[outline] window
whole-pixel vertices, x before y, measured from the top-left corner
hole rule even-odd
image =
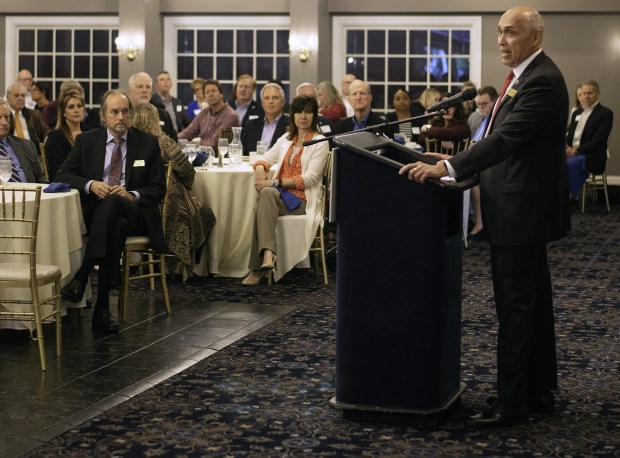
[[[257,95],[265,83],[275,78],[283,82],[288,99],[289,73],[289,17],[175,17],[164,18],[164,68],[169,71],[176,85],[176,96],[187,103],[193,99],[191,83],[194,78],[217,79],[223,85],[225,97],[229,96],[237,77],[242,74],[251,74],[257,81]]]
[[[406,87],[415,100],[426,87],[433,86],[442,91],[458,91],[464,81],[471,80],[480,85],[481,64],[480,37],[481,21],[480,17],[437,17],[391,16],[357,17],[334,17],[333,22],[333,60],[332,75],[333,81],[340,81],[344,73],[352,73],[370,84],[373,97],[373,109],[380,112],[391,111],[393,94],[401,87]]]
[[[13,54],[13,59],[7,61],[6,81],[14,81],[19,69],[26,68],[32,72],[35,81],[44,81],[50,83],[53,98],[58,97],[60,84],[67,79],[74,79],[80,82],[85,90],[85,96],[87,107],[98,106],[102,95],[111,88],[118,87],[118,58],[114,41],[118,34],[118,18],[106,17],[19,17],[7,17],[7,52]]]

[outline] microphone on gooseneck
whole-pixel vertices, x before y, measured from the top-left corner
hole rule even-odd
[[[433,105],[427,109],[427,112],[431,112],[448,109],[448,108],[456,105],[461,102],[465,101],[470,100],[476,97],[477,93],[476,89],[472,88],[469,88],[451,97],[445,99]]]

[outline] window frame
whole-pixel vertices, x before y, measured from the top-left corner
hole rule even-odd
[[[347,30],[351,29],[376,30],[388,31],[393,30],[433,30],[440,29],[469,30],[470,34],[469,65],[469,79],[477,85],[481,85],[482,63],[481,34],[482,22],[481,16],[416,16],[412,15],[388,16],[375,15],[377,16],[333,16],[332,21],[332,47],[334,51],[332,57],[332,80],[339,83],[347,70],[346,62]],[[392,110],[389,98],[389,86],[403,85],[403,82],[390,82],[387,75],[383,83],[370,82],[372,86],[384,84],[384,108],[376,111],[387,112]],[[456,81],[429,83],[438,86],[456,85]],[[407,52],[404,56],[408,59],[415,55],[409,51],[409,43],[407,43]],[[405,85],[414,85],[411,81],[405,81]],[[364,56],[372,55],[367,52],[367,44],[365,44],[366,50]],[[386,55],[386,64],[390,57]]]

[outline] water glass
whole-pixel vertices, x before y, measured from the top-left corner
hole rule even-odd
[[[258,156],[262,155],[266,153],[268,149],[268,145],[266,142],[259,141],[257,142],[256,151]]]
[[[219,156],[223,157],[227,154],[228,150],[228,139],[226,138],[219,138],[218,141],[218,158]]]
[[[234,143],[229,145],[228,153],[230,160],[231,165],[241,164],[242,154],[242,148],[240,144],[239,144]]]
[[[187,156],[189,161],[193,164],[193,162],[195,159],[197,155],[197,151],[195,145],[191,144],[189,144],[185,147],[184,151]]]
[[[0,157],[0,178],[2,182],[2,184],[6,183],[10,180],[12,173],[12,164],[10,158],[6,157]]]

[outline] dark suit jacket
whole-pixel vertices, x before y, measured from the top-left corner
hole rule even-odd
[[[243,147],[243,154],[248,155],[250,151],[255,151],[257,142],[261,140],[262,133],[264,126],[264,117],[261,118],[249,120],[242,129],[241,140]],[[272,138],[270,142],[269,147],[273,146],[279,137],[285,134],[290,121],[287,115],[282,115],[277,124]]]
[[[18,159],[22,169],[25,173],[27,182],[32,183],[46,183],[44,172],[40,159],[34,144],[32,141],[9,135],[8,138],[8,143],[10,144]]]
[[[175,97],[171,97],[171,101],[173,106],[177,127],[177,131],[179,132],[189,125],[191,121],[183,107],[183,104],[181,100]],[[162,98],[158,93],[154,93],[151,99],[151,103],[158,108],[165,110],[165,104]]]
[[[335,135],[347,133],[352,132],[354,128],[353,122],[353,118],[351,117],[346,119],[342,120],[335,124],[332,128],[332,134]],[[369,114],[368,119],[366,123],[366,127],[368,127],[379,124],[385,123],[385,121],[382,117],[375,113],[371,110]],[[376,132],[380,131],[388,136],[388,137],[393,138],[394,134],[398,129],[393,126],[385,129],[372,129],[371,132]]]
[[[608,140],[613,124],[613,112],[599,103],[592,111],[583,129],[577,154],[585,156],[585,165],[587,170],[591,173],[598,174],[602,174],[605,170],[607,158],[607,148]],[[566,139],[566,144],[572,146],[575,130],[577,123],[576,117],[583,112],[579,110],[572,114]]]
[[[41,114],[38,110],[34,110],[25,108],[21,111],[27,123],[27,127],[29,135],[31,140],[35,145],[38,152],[39,143],[44,141],[45,138],[50,129],[47,124],[43,120]],[[14,130],[14,123],[13,128]]]
[[[252,119],[256,119],[256,117],[260,117],[264,116],[264,112],[261,105],[254,100],[252,100],[249,104],[248,108],[241,122],[241,126],[244,127],[246,122]],[[232,101],[228,104],[236,111],[236,101]]]
[[[127,138],[127,151],[125,169],[125,188],[129,191],[136,191],[140,194],[140,198],[137,202],[146,219],[149,234],[156,249],[162,252],[167,252],[158,205],[163,198],[166,188],[164,166],[157,137],[130,127]],[[77,136],[74,147],[56,175],[56,181],[68,183],[80,192],[82,208],[85,214],[100,202],[98,198],[94,193],[84,193],[84,187],[91,180],[102,181],[105,161],[107,132],[105,128],[85,132]]]
[[[565,237],[568,226],[568,192],[566,178],[565,142],[566,120],[568,116],[568,94],[562,74],[550,58],[541,52],[529,65],[513,86],[514,91],[504,98],[498,110],[490,134],[466,151],[451,158],[450,162],[459,180],[480,173],[482,214],[490,245],[535,245]]]

